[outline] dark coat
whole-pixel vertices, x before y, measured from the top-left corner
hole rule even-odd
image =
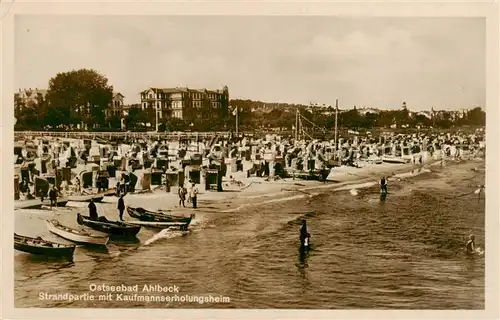
[[[95,204],[94,202],[90,202],[88,206],[89,210],[89,215],[90,219],[94,219],[93,220],[98,218],[96,205]]]
[[[57,194],[55,190],[53,189],[52,188],[49,192],[49,198],[52,200],[56,200],[57,198]]]
[[[125,206],[124,201],[122,197],[120,197],[118,201],[118,207],[117,205],[118,210],[124,210],[125,208]]]

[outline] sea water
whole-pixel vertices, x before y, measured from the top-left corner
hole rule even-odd
[[[477,185],[484,184],[484,172],[472,171],[467,166],[450,165],[412,178],[389,180],[389,193],[386,200],[381,203],[377,184],[370,184],[352,193],[350,187],[335,192],[330,188],[319,188],[309,196],[285,194],[282,199],[271,201],[248,200],[252,204],[221,210],[215,210],[221,203],[211,203],[200,198],[198,212],[189,232],[167,232],[143,228],[135,241],[110,241],[106,249],[77,248],[73,262],[46,260],[15,251],[15,307],[178,308],[277,308],[340,309],[379,308],[386,309],[480,309],[484,308],[485,248],[484,231],[485,211],[484,200],[473,193]],[[42,292],[81,294],[88,293],[90,284],[123,285],[177,285],[182,295],[228,297],[229,303],[201,302],[192,298],[183,303],[171,302],[118,301],[41,301],[37,295]],[[16,231],[21,234],[42,235],[51,239],[59,239],[46,231],[44,220],[53,216],[65,224],[76,225],[76,212],[85,212],[86,208],[76,208],[71,206],[54,210],[34,210],[16,211]],[[303,219],[307,220],[311,251],[299,251],[299,230]],[[470,233],[476,235],[476,245],[484,249],[484,255],[468,255],[463,252]],[[113,203],[97,203],[99,212],[112,219],[117,219],[115,199]]]

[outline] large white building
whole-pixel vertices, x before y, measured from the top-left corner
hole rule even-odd
[[[186,87],[178,88],[150,88],[140,92],[141,100],[141,108],[145,111],[151,111],[158,110],[158,119],[169,118],[176,118],[186,120],[191,120],[199,117],[201,108],[210,108],[214,114],[225,117],[228,111],[229,97],[228,89],[226,86],[221,90],[191,89]]]

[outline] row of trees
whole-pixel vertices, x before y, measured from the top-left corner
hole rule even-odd
[[[355,107],[349,110],[339,110],[337,117],[337,124],[341,127],[348,127],[353,129],[396,126],[449,128],[453,126],[474,125],[485,126],[485,113],[479,106],[466,112],[442,111],[432,111],[427,115],[411,112],[404,102],[402,108],[395,110],[379,110],[375,112],[362,112]],[[244,128],[258,128],[277,127],[292,128],[296,121],[296,111],[299,110],[301,117],[306,118],[304,125],[314,126],[307,121],[309,121],[321,128],[329,130],[335,127],[335,111],[334,107],[312,108],[304,105],[272,104],[248,100],[231,100],[231,106],[239,108],[239,124]]]
[[[109,108],[113,98],[113,86],[108,84],[108,79],[94,70],[86,69],[82,69],[61,73],[50,79],[48,89],[45,95],[35,91],[33,93],[25,92],[28,97],[15,94],[15,104],[16,130],[32,130],[57,129],[66,130],[79,127],[83,128],[101,130],[105,129],[120,130],[123,126],[123,122],[128,130],[150,130],[155,127],[156,120],[155,107],[150,107],[143,111],[138,104],[133,106],[126,113],[122,112],[118,115],[110,112],[106,117],[106,112]],[[160,131],[189,130],[222,130],[226,125],[225,120],[221,119],[219,111],[214,109],[210,100],[205,97],[200,108],[187,107],[183,111],[184,117],[191,120],[185,121],[168,116],[159,120],[159,127]]]
[[[48,89],[46,94],[36,93],[37,97],[28,97],[28,99],[17,94],[15,95],[16,125],[18,129],[68,128],[78,125],[84,125],[90,128],[94,128],[106,125],[105,109],[107,110],[113,97],[113,86],[108,84],[108,79],[94,70],[86,69],[81,69],[68,72],[59,73],[54,77],[50,79]],[[25,94],[30,95],[30,91]]]
[[[68,129],[81,125],[90,129],[101,130],[105,128],[120,130],[124,121],[128,130],[146,130],[145,124],[156,124],[156,116],[154,108],[142,110],[139,105],[132,106],[126,115],[105,115],[113,98],[113,86],[108,83],[108,79],[94,70],[81,69],[73,71],[61,73],[50,79],[46,95],[39,93],[29,99],[15,94],[16,130]],[[362,113],[356,108],[339,112],[337,121],[340,127],[359,128],[387,127],[392,125],[413,127],[420,126],[446,128],[465,125],[485,125],[485,113],[479,107],[460,113],[443,111],[433,112],[428,116],[410,112],[404,102],[402,108],[395,110]],[[335,125],[335,109],[331,107],[313,108],[304,105],[268,103],[258,101],[233,99],[229,102],[233,109],[238,108],[238,123],[242,131],[263,128],[292,128],[296,120],[296,111],[299,110],[301,116],[321,128],[331,130]],[[220,118],[207,99],[199,109],[187,108],[183,113],[191,120],[181,120],[170,116],[159,119],[159,131],[182,131],[189,130],[196,131],[229,130],[234,128],[236,118]]]

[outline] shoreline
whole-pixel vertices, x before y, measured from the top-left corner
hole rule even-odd
[[[236,212],[245,207],[263,205],[275,202],[279,202],[311,197],[326,192],[333,192],[348,191],[352,189],[363,189],[372,187],[377,184],[380,176],[386,172],[374,170],[369,176],[358,177],[354,176],[350,180],[337,183],[333,182],[304,181],[290,180],[282,182],[268,182],[263,189],[268,190],[254,190],[250,191],[246,194],[240,194],[240,192],[236,192],[236,196],[228,197],[218,196],[203,199],[203,193],[198,201],[200,207],[197,210],[208,213],[227,213]],[[435,172],[432,168],[437,167],[443,169],[460,166],[473,167],[484,165],[484,160],[478,161],[459,161],[449,162],[445,167],[441,167],[441,160],[420,166],[406,164],[390,170],[392,174],[389,178],[389,182],[396,180],[398,182],[404,179],[410,179],[423,174]],[[204,210],[203,204],[208,204],[211,210]],[[289,189],[295,185],[299,185],[299,187],[294,189]],[[225,205],[232,208],[224,208]],[[220,194],[227,194],[225,191]]]
[[[179,208],[177,194],[172,192],[168,193],[162,190],[156,190],[145,193],[126,194],[125,199],[125,206],[134,206],[152,210],[162,209],[171,210],[171,214],[188,216],[191,212],[196,214],[193,225],[205,222],[220,215],[236,213],[249,206],[264,206],[271,203],[290,201],[300,199],[305,201],[319,194],[350,191],[354,198],[357,194],[357,190],[367,189],[376,185],[381,175],[387,173],[389,184],[401,183],[403,179],[409,179],[428,173],[443,171],[449,168],[460,167],[466,170],[484,166],[484,160],[463,160],[459,161],[449,161],[443,168],[440,161],[436,161],[420,166],[412,164],[392,165],[388,168],[371,168],[362,175],[348,175],[349,179],[342,182],[326,182],[286,179],[275,181],[257,181],[261,178],[249,178],[251,185],[242,191],[204,192],[199,195],[197,209],[193,209],[190,203],[186,203],[186,208]],[[105,197],[105,201],[97,205],[108,207],[103,210],[105,217],[114,220],[118,219],[111,208],[116,205],[118,198],[114,197]],[[87,203],[69,201],[67,208],[71,211],[67,213],[43,210],[56,216],[60,214],[72,214],[86,209]],[[124,213],[125,220],[136,220]]]

